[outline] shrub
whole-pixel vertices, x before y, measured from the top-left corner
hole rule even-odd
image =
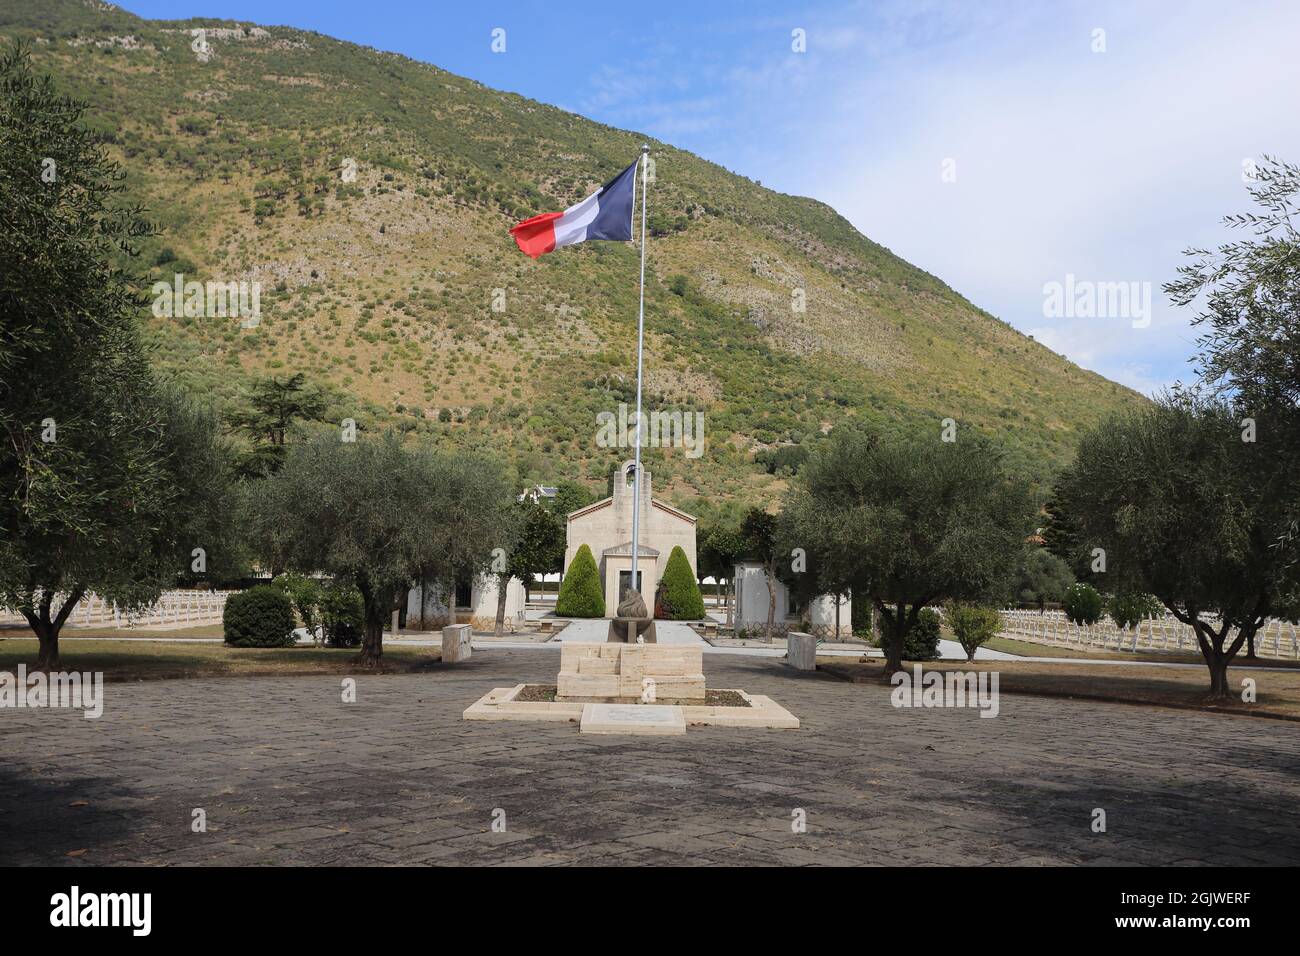
[[[324,642],[329,647],[355,647],[360,645],[364,627],[364,606],[361,594],[355,587],[335,582],[329,585],[321,591],[320,610]]]
[[[599,572],[590,547],[584,543],[579,549],[564,576],[558,596],[555,613],[560,617],[597,618],[605,616],[605,602]]]
[[[1106,603],[1107,612],[1116,625],[1121,628],[1133,628],[1144,619],[1159,612],[1162,607],[1156,599],[1150,595],[1139,592],[1126,592],[1110,596]]]
[[[291,601],[282,589],[269,585],[261,585],[232,595],[227,600],[223,614],[223,623],[226,643],[238,647],[291,647],[295,642],[294,634],[295,620]]]
[[[1001,619],[996,609],[989,607],[961,604],[957,604],[949,609],[947,616],[948,623],[956,639],[966,652],[969,660],[973,660],[976,650],[999,632],[1001,628]]]
[[[1068,563],[1044,548],[1039,547],[1028,550],[1017,570],[1013,585],[1015,600],[1023,606],[1036,607],[1042,611],[1048,603],[1060,603],[1066,591],[1075,579]]]
[[[322,597],[322,588],[315,579],[295,573],[284,573],[273,579],[272,585],[279,588],[288,596],[302,626],[314,636],[317,628],[321,624],[320,613],[320,604]]]
[[[665,599],[672,620],[701,620],[705,615],[702,596],[686,555],[680,546],[674,546],[669,557],[662,580],[665,590]]]
[[[904,640],[902,659],[912,661],[930,661],[938,658],[938,644],[940,637],[940,614],[929,608],[923,608],[919,613],[917,621],[909,630]]]
[[[1063,608],[1067,618],[1076,625],[1095,624],[1101,617],[1103,606],[1102,596],[1092,586],[1078,581],[1066,590],[1063,604]]]

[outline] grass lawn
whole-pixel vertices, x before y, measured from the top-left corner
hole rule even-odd
[[[239,676],[400,673],[418,672],[441,661],[438,648],[385,645],[381,669],[358,668],[353,662],[358,650],[309,646],[263,649],[227,647],[223,644],[88,640],[60,642],[61,668],[67,670],[103,672],[105,682],[224,676]],[[19,663],[31,666],[37,657],[37,640],[8,638],[0,640],[0,670],[14,673]]]
[[[1208,703],[1205,699],[1209,681],[1208,668],[1123,667],[1002,661],[957,662],[937,661],[922,665],[926,670],[998,671],[1000,692],[1099,700],[1245,714],[1260,714],[1300,720],[1300,669],[1283,667],[1262,671],[1229,670],[1229,686],[1238,696],[1228,701]],[[883,684],[884,669],[881,660],[849,661],[838,658],[817,658],[818,669],[853,682]],[[1255,681],[1257,702],[1249,704],[1240,701],[1241,682],[1246,676]]]

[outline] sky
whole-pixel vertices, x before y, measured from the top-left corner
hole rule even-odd
[[[150,18],[216,17],[309,29],[435,64],[454,73],[671,143],[780,191],[813,197],[834,207],[865,235],[941,279],[977,305],[1079,364],[1147,394],[1194,377],[1192,312],[1171,306],[1161,292],[1191,247],[1211,247],[1236,236],[1221,225],[1223,215],[1248,211],[1250,170],[1267,154],[1300,162],[1300,3],[1289,0],[1018,2],[1014,0],[866,0],[791,4],[752,0],[630,3],[391,0],[122,0],[126,10]],[[1133,292],[1128,304],[1102,293],[1092,309],[1076,298],[1117,284]]]

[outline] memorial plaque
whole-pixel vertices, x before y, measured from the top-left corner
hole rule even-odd
[[[685,733],[686,727],[682,708],[677,706],[639,704],[588,704],[584,705],[581,723],[582,733],[646,735],[677,735]]]

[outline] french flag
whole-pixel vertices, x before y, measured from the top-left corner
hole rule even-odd
[[[558,248],[591,240],[630,241],[633,235],[632,219],[634,206],[635,174],[639,163],[635,162],[597,192],[561,213],[544,213],[521,222],[509,230],[520,250],[535,259]]]

